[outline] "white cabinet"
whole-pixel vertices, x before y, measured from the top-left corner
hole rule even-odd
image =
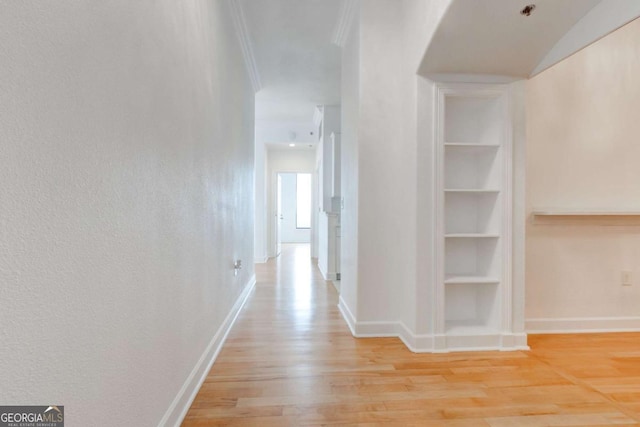
[[[437,255],[435,351],[485,349],[504,349],[515,344],[509,337],[512,331],[511,230],[512,201],[511,190],[512,173],[511,168],[511,122],[509,110],[509,93],[506,85],[438,84],[436,94],[437,98],[436,123],[437,134],[436,145],[436,191],[437,195],[436,222],[438,248]]]

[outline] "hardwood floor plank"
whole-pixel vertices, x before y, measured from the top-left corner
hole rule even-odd
[[[184,420],[183,426],[194,427],[223,425],[236,426],[419,426],[426,427],[609,426],[613,425],[640,426],[640,333],[530,336],[531,351],[433,354],[413,354],[396,338],[357,339],[352,337],[337,308],[337,295],[332,284],[324,281],[309,258],[308,248],[303,245],[285,245],[280,258],[256,266],[257,284]]]

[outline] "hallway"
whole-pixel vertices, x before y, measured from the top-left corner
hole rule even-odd
[[[465,426],[470,427],[640,425],[640,356],[635,349],[639,334],[531,336],[532,352],[497,352],[430,354],[413,354],[396,338],[356,339],[352,337],[337,308],[337,294],[331,283],[324,281],[309,257],[309,245],[283,245],[282,256],[256,266],[258,278],[256,288],[241,313],[220,354],[185,418],[183,426],[240,425],[244,426],[375,425]]]

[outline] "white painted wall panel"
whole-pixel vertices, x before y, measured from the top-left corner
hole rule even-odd
[[[414,250],[415,224],[415,162],[411,160],[415,151],[415,141],[403,138],[402,121],[403,99],[402,49],[402,9],[395,0],[378,0],[361,3],[360,42],[360,101],[358,139],[359,208],[358,215],[359,239],[358,260],[358,279],[361,287],[358,298],[358,321],[397,321],[400,305],[400,295],[398,289],[413,280],[415,270],[412,257],[408,256]]]
[[[640,109],[640,21],[636,20],[529,81],[527,88],[527,213],[542,207],[611,211],[620,210],[634,211],[640,208],[640,146],[637,142],[640,131],[638,116]],[[613,224],[595,220],[561,219],[540,220],[529,216],[526,228],[526,314],[528,319],[547,319],[636,317],[636,327],[640,327],[640,270],[637,262],[640,256],[640,238],[637,227],[627,219],[613,220]],[[621,287],[621,273],[624,269],[633,272],[633,286]],[[575,328],[575,322],[570,322],[570,328]]]
[[[342,130],[341,139],[341,194],[343,201],[343,206],[341,214],[341,288],[340,296],[342,304],[346,305],[354,316],[358,316],[358,233],[358,203],[359,169],[358,148],[359,141],[358,134],[359,117],[360,75],[360,44],[359,5],[355,5],[357,9],[350,32],[342,53],[342,92],[341,115]]]
[[[2,3],[0,17],[0,256],[0,368],[2,375],[0,402],[19,404],[65,404],[70,425],[100,425],[106,421],[99,414],[109,411],[108,425],[157,425],[253,275],[253,94],[225,1],[135,2],[124,0],[81,2],[61,0],[53,2],[25,1]],[[234,278],[232,263],[242,258],[244,269]]]

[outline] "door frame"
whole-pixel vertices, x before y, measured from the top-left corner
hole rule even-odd
[[[316,183],[316,178],[314,171],[302,170],[297,169],[293,170],[286,169],[288,170],[278,170],[272,171],[271,182],[273,193],[271,196],[270,223],[269,240],[268,245],[270,253],[275,253],[274,257],[276,257],[280,254],[278,242],[278,226],[279,220],[275,219],[278,217],[277,213],[278,195],[279,191],[278,186],[278,179],[280,174],[311,174],[311,216],[310,239],[310,247],[313,248],[314,242],[314,233],[318,226],[314,222],[315,214],[318,208],[317,201],[314,197],[314,190]]]

